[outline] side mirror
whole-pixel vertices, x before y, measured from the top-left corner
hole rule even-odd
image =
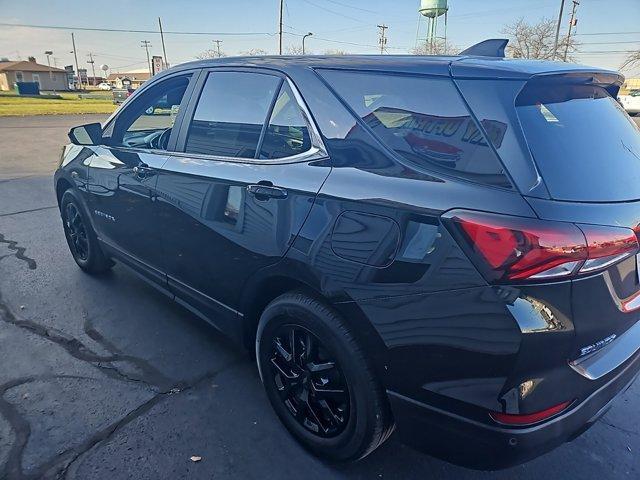
[[[100,123],[91,123],[71,128],[68,134],[69,138],[73,144],[85,146],[99,145],[102,139],[102,128]]]

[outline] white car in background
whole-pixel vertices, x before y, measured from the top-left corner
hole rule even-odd
[[[640,113],[640,90],[633,90],[627,95],[620,95],[619,98],[620,103],[629,115],[636,115]]]
[[[98,85],[98,89],[108,91],[112,89],[112,87],[109,83],[103,82],[99,84]]]

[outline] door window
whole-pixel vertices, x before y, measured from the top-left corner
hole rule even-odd
[[[185,149],[188,153],[211,155],[238,158],[254,158],[265,122],[275,94],[281,82],[280,78],[268,74],[237,72],[215,72],[209,74],[197,105],[188,133]]]
[[[116,121],[108,145],[116,146],[161,150],[166,150],[171,132],[190,79],[190,75],[184,76],[174,77],[158,83],[142,93],[140,97],[133,99],[133,102],[127,105]]]
[[[311,149],[311,141],[307,125],[299,106],[288,83],[284,82],[274,105],[261,147],[259,159],[277,159],[302,153]]]

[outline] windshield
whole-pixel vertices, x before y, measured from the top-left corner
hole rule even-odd
[[[604,202],[609,201],[624,201],[640,199],[640,129],[603,87],[591,85],[575,85],[553,82],[527,84],[516,100],[516,109],[532,154],[552,198],[560,200]]]

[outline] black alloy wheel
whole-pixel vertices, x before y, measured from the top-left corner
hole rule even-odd
[[[63,193],[60,203],[60,209],[65,237],[71,253],[78,266],[87,273],[95,274],[102,273],[110,269],[113,265],[113,261],[105,255],[89,220],[88,215],[82,205],[79,195],[72,189],[68,189]]]
[[[261,314],[256,334],[256,358],[262,382],[271,405],[284,426],[302,445],[314,454],[332,461],[353,461],[368,455],[386,440],[393,431],[394,424],[385,390],[374,370],[370,358],[344,318],[320,297],[300,289],[283,294],[269,303]]]
[[[69,243],[74,257],[82,261],[87,261],[89,257],[90,246],[86,227],[85,227],[83,219],[75,204],[70,202],[66,205],[64,217],[64,227],[70,241]]]
[[[273,381],[281,399],[294,419],[307,430],[321,437],[328,438],[339,435],[348,423],[350,400],[348,385],[340,367],[335,359],[328,352],[326,348],[313,333],[301,326],[293,324],[280,326],[273,339],[271,349],[271,381]]]

